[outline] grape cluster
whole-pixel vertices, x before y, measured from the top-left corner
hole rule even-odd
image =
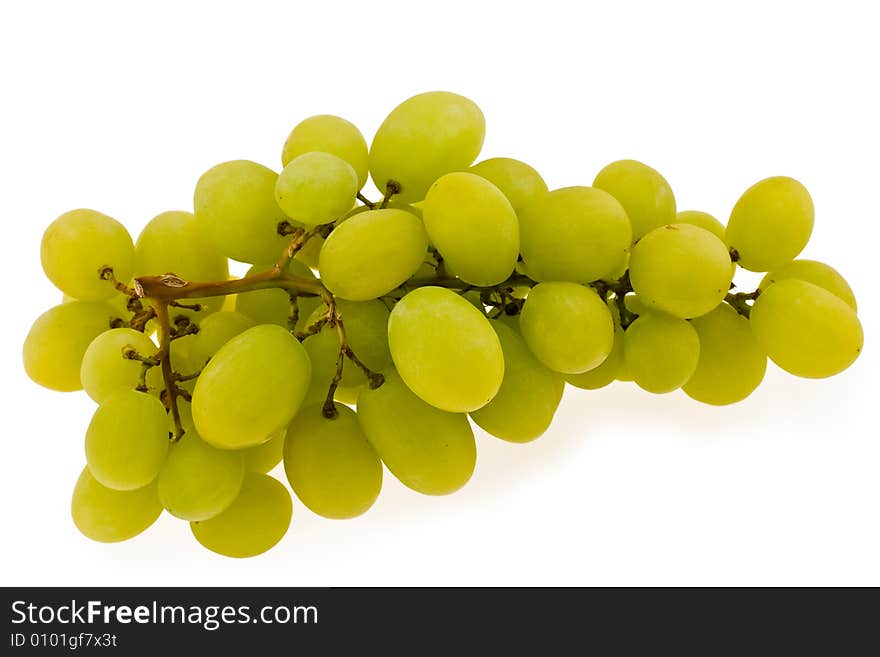
[[[239,558],[263,553],[283,538],[292,517],[291,497],[282,483],[266,474],[282,461],[291,488],[305,507],[327,518],[350,518],[366,512],[381,493],[384,466],[406,486],[428,496],[452,493],[469,481],[477,458],[472,422],[506,442],[530,442],[547,430],[567,384],[588,390],[627,380],[656,395],[680,389],[699,402],[723,406],[744,399],[761,383],[768,357],[785,371],[804,377],[828,377],[848,368],[861,351],[863,336],[852,291],[838,271],[818,261],[796,259],[811,236],[815,211],[808,191],[791,177],[770,177],[745,190],[725,226],[706,212],[678,211],[671,187],[657,171],[634,160],[615,161],[600,171],[591,185],[550,190],[535,168],[511,158],[493,158],[474,164],[484,140],[484,116],[472,101],[452,93],[434,92],[412,97],[390,112],[369,147],[357,128],[341,117],[309,117],[294,128],[283,147],[281,173],[244,159],[222,163],[205,172],[196,183],[193,212],[169,211],[152,219],[134,243],[123,224],[94,210],[73,210],[53,221],[44,234],[40,253],[46,275],[64,294],[64,300],[37,319],[24,343],[24,366],[34,382],[59,391],[84,390],[98,405],[84,438],[87,464],[73,491],[72,516],[79,530],[93,540],[111,542],[131,538],[150,526],[164,510],[190,523],[193,536],[209,550]],[[754,292],[734,291],[736,267],[767,274]],[[253,265],[244,278],[229,278],[229,259]],[[369,177],[385,195],[372,202],[361,192]]]

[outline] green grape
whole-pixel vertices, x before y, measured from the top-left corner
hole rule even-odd
[[[689,321],[696,330],[700,344],[700,352],[696,370],[682,389],[689,396],[698,401],[713,405],[726,405],[741,401],[757,388],[765,374],[767,357],[752,332],[748,320],[740,315],[728,304],[722,303],[711,312]]]
[[[522,256],[530,278],[541,281],[556,281],[589,282],[608,277],[619,270],[629,250],[632,238],[630,223],[621,204],[609,194],[601,190],[585,187],[570,187],[552,191],[541,196],[521,209],[519,213]]]
[[[99,334],[110,329],[111,321],[117,317],[114,308],[104,302],[71,301],[51,308],[35,320],[25,340],[23,347],[23,362],[27,374],[36,383],[50,389],[61,391],[73,391],[82,389],[80,370],[84,355],[89,345]]]
[[[155,482],[142,488],[129,491],[121,491],[108,488],[99,483],[86,467],[82,471],[77,481],[73,492],[71,504],[71,515],[76,526],[81,533],[92,540],[106,543],[123,541],[132,538],[145,530],[157,520],[162,510],[157,495],[157,488]]]
[[[236,311],[248,317],[257,324],[274,324],[287,329],[291,312],[290,294],[282,289],[273,288],[237,294]],[[307,325],[307,319],[316,308],[324,305],[318,297],[301,297],[296,300],[299,316],[295,329],[302,332]],[[304,263],[294,260],[289,265],[289,273],[299,276],[313,279],[314,275]],[[273,266],[255,265],[246,272],[249,276],[266,271]]]
[[[86,434],[85,449],[88,466],[91,473],[103,486],[118,490],[133,490],[147,485],[156,478],[166,457],[168,449],[167,415],[164,406],[157,398],[136,391],[119,391],[103,401],[93,416]]]
[[[327,223],[340,218],[350,210],[354,202],[358,187],[357,175],[352,167],[344,160],[332,154],[321,152],[311,152],[298,156],[287,165],[278,177],[275,189],[275,199],[281,209],[293,220],[309,226]]]
[[[173,273],[187,281],[200,282],[226,280],[229,275],[227,258],[215,248],[203,234],[203,228],[192,213],[179,211],[170,211],[159,214],[144,227],[135,244],[134,277]],[[199,313],[179,308],[171,308],[173,314],[202,317],[223,307],[223,297],[188,299],[185,303],[202,305],[203,309]]]
[[[315,513],[328,518],[338,519],[351,518],[362,514],[370,508],[378,497],[382,483],[382,466],[378,456],[361,429],[355,412],[346,406],[336,403],[337,417],[330,419],[324,418],[320,404],[305,407],[289,426],[284,447],[284,466],[287,477],[295,493],[302,503]]]
[[[430,241],[462,280],[473,285],[484,286],[496,285],[507,279],[513,271],[519,254],[519,227],[516,213],[504,194],[488,180],[470,173],[454,172],[440,177],[428,191],[424,206],[424,222]]]
[[[402,210],[384,209],[363,212],[338,225],[325,241],[320,254],[319,267],[324,285],[338,297],[353,301],[364,301],[377,298],[393,290],[412,276],[426,259],[428,239],[421,221],[413,215]]]
[[[188,430],[178,442],[172,445],[157,478],[159,499],[163,507],[173,515],[184,520],[197,521],[214,517],[229,507],[239,494],[245,470],[241,452],[216,449],[202,440],[196,432]]]
[[[80,381],[87,394],[97,403],[102,404],[110,396],[118,391],[134,389],[138,386],[142,369],[142,363],[124,356],[124,349],[131,348],[145,358],[153,357],[159,349],[148,336],[133,329],[127,328],[117,328],[101,333],[90,343],[82,359],[80,374]],[[147,372],[146,382],[149,391],[157,393],[164,387],[160,367],[152,367]]]
[[[364,389],[358,400],[357,417],[366,436],[392,474],[406,486],[420,493],[430,495],[444,495],[452,493],[464,486],[473,474],[476,460],[476,447],[473,432],[466,415],[439,410],[423,401],[412,392],[393,369],[385,371],[385,383],[377,389]]]
[[[598,173],[593,183],[593,187],[606,191],[621,203],[631,223],[633,241],[637,241],[656,228],[674,222],[676,218],[676,203],[671,187],[658,171],[640,162],[633,160],[619,160],[609,164]]]
[[[202,175],[197,184],[194,195],[194,213],[200,228],[218,250],[227,257],[246,263],[274,262],[291,239],[278,233],[278,223],[288,220],[275,201],[275,187],[278,176],[274,171],[254,162],[243,160],[236,160],[217,165]]]
[[[286,426],[270,436],[268,440],[261,444],[241,450],[239,452],[243,457],[246,470],[250,472],[255,472],[266,473],[270,471],[281,462],[283,455],[284,445],[287,428]]]
[[[654,312],[637,294],[628,294],[624,299],[626,309],[637,316],[643,315]]]
[[[467,168],[479,154],[485,134],[485,120],[479,108],[469,99],[447,92],[430,92],[417,95],[403,102],[392,111],[377,130],[369,153],[370,173],[379,190],[384,191],[388,182],[393,181],[400,185],[398,200],[409,202],[421,200],[432,183],[443,174]]]
[[[723,242],[710,232],[689,224],[670,224],[651,231],[634,246],[630,262],[630,277],[634,291],[649,308],[660,310],[681,318],[690,318],[702,315],[712,310],[724,299],[729,289],[733,274],[730,256]]]
[[[700,342],[696,330],[685,320],[661,313],[650,313],[638,317],[626,330],[624,340],[624,358],[633,379],[638,386],[647,391],[657,394],[663,394],[678,389],[690,379],[697,367],[700,349]]]
[[[515,211],[518,212],[529,203],[548,192],[548,188],[544,180],[536,170],[524,162],[510,158],[498,157],[484,160],[472,166],[468,171],[484,178],[494,184],[507,198]]]
[[[726,243],[738,256],[737,264],[748,270],[763,272],[779,268],[793,260],[805,247],[811,235],[814,221],[814,209],[812,199],[802,184],[791,178],[778,176],[762,180],[751,187],[742,195],[733,208],[726,230]]]
[[[127,281],[132,273],[134,254],[134,248],[131,237],[123,225],[114,219],[94,210],[80,209],[65,213],[52,222],[44,233],[41,244],[41,260],[44,271],[51,282],[62,291],[79,300],[91,302],[106,299],[117,293],[112,282],[101,278],[101,271],[106,267],[112,268],[116,280]]]
[[[443,410],[454,412],[470,412],[482,407],[493,398],[500,388],[504,371],[504,359],[498,338],[485,316],[464,299],[448,289],[437,287],[422,287],[408,294],[394,307],[389,320],[388,334],[392,359],[402,379],[421,399]]]
[[[319,256],[325,240],[319,235],[314,235],[302,246],[295,256],[294,262],[300,262],[312,269],[317,269],[319,264]]]
[[[599,366],[611,352],[614,338],[614,322],[607,306],[594,290],[575,283],[563,282],[551,282],[536,285],[527,297],[520,316],[520,327],[526,343],[535,355],[544,365],[557,372],[568,374],[582,373]]]
[[[355,125],[340,117],[329,115],[317,115],[305,119],[295,126],[285,142],[282,153],[282,163],[285,167],[297,156],[314,151],[318,151],[335,155],[348,163],[356,173],[358,181],[358,189],[362,188],[367,179],[369,166],[368,148],[364,137]]]
[[[784,279],[763,290],[751,310],[750,323],[753,331],[767,354],[778,366],[794,375],[810,378],[824,378],[841,372],[853,363],[861,351],[864,339],[862,326],[855,312],[845,301],[823,288],[805,281],[794,279]]]
[[[229,340],[214,356],[199,376],[193,395],[192,410],[196,427],[204,440],[218,448],[237,449],[261,444],[273,433],[290,422],[296,413],[308,389],[311,373],[309,360],[303,347],[288,331],[273,325],[258,325]]]
[[[199,332],[192,337],[191,349],[189,357],[192,363],[196,365],[194,372],[215,355],[223,345],[236,336],[255,325],[252,319],[238,312],[221,311],[208,316],[199,322]]]
[[[683,223],[693,225],[704,229],[710,232],[723,241],[725,238],[725,227],[720,221],[710,214],[705,212],[692,210],[690,211],[681,211],[677,213],[672,223]]]
[[[207,549],[227,557],[240,558],[252,557],[264,553],[276,545],[288,531],[292,515],[292,503],[287,489],[275,479],[262,473],[248,473],[245,477],[238,498],[224,511],[208,520],[190,522],[191,530],[197,541]]]
[[[357,401],[359,398],[362,387],[337,386],[334,396],[334,400],[341,403],[352,406],[356,405]]]
[[[857,304],[855,296],[850,286],[840,273],[829,265],[813,260],[802,259],[793,261],[787,265],[766,274],[759,285],[759,290],[764,290],[775,282],[787,279],[795,279],[805,281],[823,288],[845,301],[853,310],[857,311]]]
[[[513,329],[496,321],[493,325],[501,345],[505,364],[504,377],[499,391],[488,404],[471,413],[471,417],[479,426],[492,435],[513,442],[526,442],[536,439],[545,432],[550,425],[563,393],[564,381],[560,375],[549,370],[534,357],[520,335]]]
[[[605,387],[617,379],[621,380],[621,374],[630,381],[629,372],[624,370],[624,331],[619,326],[615,326],[612,348],[608,356],[597,366],[585,372],[578,374],[565,374],[565,381],[577,388],[588,390],[595,390]]]

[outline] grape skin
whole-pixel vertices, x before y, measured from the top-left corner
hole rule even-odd
[[[119,491],[108,488],[100,484],[86,467],[82,471],[75,485],[70,506],[72,518],[78,530],[87,537],[95,541],[109,543],[127,540],[141,533],[155,522],[161,513],[162,507],[158,500],[156,483],[132,491]]]
[[[518,213],[520,209],[549,191],[546,183],[537,171],[529,165],[516,159],[501,157],[484,160],[470,167],[469,172],[484,178],[496,186],[507,198],[514,210]]]
[[[295,157],[309,152],[318,151],[335,155],[348,163],[356,173],[358,181],[356,189],[361,189],[367,180],[369,165],[368,148],[363,136],[356,126],[341,117],[330,115],[317,115],[305,119],[294,127],[284,144],[282,152],[282,165],[286,167]]]
[[[646,391],[658,394],[668,393],[679,388],[687,382],[693,374],[698,364],[700,348],[700,342],[697,332],[687,321],[660,313],[649,313],[638,318],[626,329],[624,340],[624,353],[625,361],[635,383]]]
[[[83,387],[88,395],[99,404],[103,403],[110,395],[122,390],[132,390],[138,385],[142,368],[142,362],[124,357],[123,350],[132,347],[141,357],[148,358],[153,357],[157,351],[157,347],[149,337],[133,329],[127,328],[117,328],[101,333],[89,345],[84,354],[80,370],[80,379]],[[146,380],[149,391],[158,394],[163,386],[160,367],[153,367],[148,370]]]
[[[354,202],[358,187],[357,175],[352,167],[344,160],[334,155],[322,152],[311,152],[296,157],[286,166],[278,177],[275,187],[275,199],[282,211],[294,221],[310,226],[331,222],[341,217],[350,210]]]
[[[609,164],[598,173],[593,183],[593,187],[606,191],[618,200],[623,207],[632,225],[632,237],[635,242],[654,229],[675,221],[676,205],[673,192],[667,181],[654,169],[640,162],[633,160],[620,160]]]
[[[758,289],[763,291],[775,282],[791,278],[805,281],[823,288],[845,301],[853,310],[857,312],[857,302],[854,294],[848,283],[838,271],[829,265],[813,260],[799,259],[766,274],[759,284]]]

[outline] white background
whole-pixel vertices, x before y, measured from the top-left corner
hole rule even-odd
[[[3,2],[0,9],[0,213],[3,222],[2,429],[0,584],[84,584],[149,585],[880,584],[880,455],[877,378],[878,139],[878,43],[871,3],[720,3],[452,2],[148,2]],[[604,163],[628,156],[658,168],[672,184],[681,209],[704,209],[725,220],[737,196],[760,177],[786,173],[806,183],[818,210],[814,236],[804,255],[836,265],[856,289],[866,336],[866,350],[850,371],[829,380],[798,380],[770,366],[763,386],[746,402],[720,409],[700,405],[677,393],[656,397],[623,383],[595,393],[569,390],[550,432],[532,445],[512,445],[478,434],[479,461],[471,484],[450,498],[424,498],[387,477],[381,497],[369,514],[351,521],[320,520],[295,500],[292,528],[280,546],[258,558],[238,562],[209,553],[194,542],[186,525],[166,515],[147,533],[127,543],[101,546],[78,535],[68,515],[69,494],[84,460],[82,440],[93,406],[84,393],[58,394],[36,387],[22,373],[20,347],[31,321],[61,298],[39,269],[39,241],[46,224],[66,209],[91,206],[123,221],[134,234],[159,211],[190,208],[193,185],[201,172],[219,161],[245,157],[279,168],[281,145],[293,124],[314,113],[337,113],[355,122],[369,138],[389,109],[411,94],[437,88],[472,97],[485,112],[488,127],[483,157],[507,154],[537,166],[552,187],[589,183]]]

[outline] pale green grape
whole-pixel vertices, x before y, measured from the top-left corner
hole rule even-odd
[[[254,472],[266,473],[272,470],[282,460],[287,427],[284,428],[271,435],[269,439],[262,444],[240,450],[247,471]]]
[[[163,507],[176,517],[191,521],[205,520],[217,515],[229,507],[239,494],[245,471],[243,458],[240,452],[216,449],[202,440],[195,431],[187,431],[179,441],[171,446],[157,479],[159,498]]]
[[[593,187],[604,190],[616,198],[624,208],[632,226],[632,239],[636,241],[657,227],[675,222],[676,212],[676,203],[671,187],[659,172],[640,162],[633,160],[621,160],[610,163],[598,173],[593,183]]]
[[[548,369],[533,356],[523,339],[515,330],[496,321],[493,326],[499,338],[504,358],[505,369],[502,384],[497,394],[488,404],[470,414],[475,423],[492,435],[513,442],[526,442],[536,439],[545,432],[550,425],[563,393],[564,381],[560,375]]]
[[[51,282],[62,291],[79,300],[94,301],[110,298],[116,291],[111,281],[101,279],[101,271],[106,267],[112,268],[115,278],[120,281],[127,281],[132,273],[134,254],[134,245],[128,232],[122,224],[110,217],[94,210],[80,209],[65,213],[52,222],[44,233],[41,244],[41,260],[44,271]]]
[[[689,321],[696,330],[701,344],[697,369],[683,387],[683,391],[695,400],[714,405],[726,405],[741,401],[757,388],[765,374],[767,357],[755,338],[747,320],[726,303],[722,303],[711,312]]]
[[[392,359],[403,381],[423,400],[443,410],[454,412],[470,412],[483,406],[492,399],[503,381],[504,359],[498,338],[485,316],[464,299],[448,289],[436,287],[422,287],[406,295],[394,308],[390,317],[388,331]]]
[[[627,310],[636,315],[643,315],[655,311],[650,308],[648,304],[643,301],[637,294],[629,294],[623,299]]]
[[[80,374],[80,381],[87,394],[97,403],[102,404],[110,396],[118,391],[134,389],[138,386],[142,369],[142,362],[127,358],[123,354],[124,349],[131,347],[141,356],[148,358],[154,356],[158,349],[151,339],[138,331],[128,328],[117,328],[101,333],[89,345],[82,359]],[[157,394],[163,387],[161,368],[153,367],[148,370],[146,380],[149,391]]]
[[[338,386],[334,394],[334,400],[344,404],[351,405],[351,406],[356,405],[357,401],[359,398],[362,387],[358,387]]]
[[[358,187],[357,175],[352,167],[344,160],[332,154],[321,152],[310,152],[297,157],[287,165],[278,177],[275,189],[275,200],[286,215],[295,221],[311,226],[327,223],[340,218],[350,210],[354,202]]]
[[[132,490],[145,486],[154,480],[162,467],[168,451],[167,415],[163,404],[156,398],[140,392],[130,391],[119,391],[103,401],[94,414],[86,432],[85,451],[90,472],[102,485],[118,490]]]
[[[111,322],[117,314],[114,308],[104,302],[71,301],[51,308],[35,320],[25,340],[23,347],[23,363],[28,376],[35,382],[47,388],[60,391],[73,391],[82,389],[80,370],[84,355],[91,342],[100,334],[110,329]]]
[[[421,221],[410,213],[395,209],[365,211],[338,225],[325,241],[320,254],[319,265],[322,281],[327,288],[340,298],[355,301],[364,301],[377,298],[393,290],[413,275],[426,259],[428,239]]]
[[[132,491],[121,491],[108,488],[99,483],[86,466],[81,473],[74,488],[71,504],[71,515],[76,526],[81,533],[92,540],[109,543],[123,541],[138,535],[154,523],[161,513],[162,507],[158,500],[156,483]]]
[[[157,215],[144,227],[135,244],[134,277],[173,273],[190,282],[201,282],[225,280],[229,277],[227,258],[213,246],[212,242],[204,235],[202,226],[190,212],[170,211]],[[192,317],[203,317],[209,313],[219,311],[223,304],[223,296],[185,300],[189,304],[199,304],[204,308],[199,313],[179,308],[171,308],[173,315],[182,314]]]
[[[497,157],[482,161],[472,166],[469,171],[490,181],[505,195],[516,212],[548,191],[546,183],[537,171],[529,165],[516,159],[501,157]]]
[[[601,190],[587,187],[570,187],[552,191],[537,198],[519,211],[521,248],[522,256],[529,276],[538,281],[556,281],[589,282],[608,277],[619,270],[630,248],[632,233],[629,220],[621,204],[609,194]]]
[[[460,489],[471,477],[476,463],[476,448],[473,432],[466,415],[439,410],[418,398],[404,383],[393,369],[384,371],[385,383],[377,389],[364,389],[358,399],[357,418],[366,436],[392,474],[406,486],[418,492],[429,495],[445,495]]]
[[[503,193],[485,178],[470,173],[454,172],[440,177],[428,191],[424,205],[424,222],[430,241],[462,280],[473,285],[484,286],[496,285],[507,279],[513,271],[519,254],[519,225],[515,211]]]
[[[853,363],[861,351],[864,339],[862,326],[854,310],[843,300],[822,287],[798,279],[784,279],[763,290],[751,310],[750,323],[753,331],[770,358],[783,369],[798,376],[812,378],[824,378],[841,372]]]
[[[190,356],[191,361],[196,365],[195,371],[216,354],[223,345],[236,336],[255,325],[252,319],[238,312],[221,311],[210,315],[199,321],[199,332],[192,337]]]
[[[316,151],[332,154],[347,162],[356,172],[358,181],[357,185],[359,190],[365,184],[368,175],[369,163],[368,149],[365,139],[356,126],[341,117],[330,115],[317,115],[305,119],[295,126],[285,142],[282,153],[282,163],[285,167],[296,157],[305,153]]]
[[[274,288],[237,294],[236,311],[247,316],[257,324],[274,324],[287,329],[291,311],[290,294],[284,290]],[[319,297],[301,297],[296,300],[299,313],[299,319],[296,325],[296,330],[304,330],[308,318],[315,308],[323,305]],[[288,269],[289,273],[303,277],[313,279],[314,275],[304,263],[294,260],[290,264]],[[271,265],[255,265],[246,272],[248,276],[266,271],[272,267]]]
[[[249,473],[245,476],[238,498],[224,511],[208,520],[190,522],[191,531],[198,542],[209,550],[228,557],[241,558],[253,557],[269,550],[281,540],[288,530],[292,515],[292,503],[287,489],[279,482],[270,476],[259,473]]]
[[[323,246],[325,239],[319,235],[314,235],[302,246],[295,256],[295,262],[300,262],[312,269],[318,269],[320,252]]]
[[[690,318],[702,315],[712,310],[723,300],[729,290],[733,274],[730,256],[723,242],[707,230],[688,224],[670,224],[651,231],[634,246],[630,262],[630,278],[634,290],[644,304],[653,309],[660,310],[681,318]]]
[[[700,349],[700,343],[696,330],[685,320],[661,313],[650,313],[638,317],[626,330],[624,340],[624,358],[634,382],[645,390],[657,394],[662,394],[678,389],[690,379],[697,367]]]
[[[775,282],[787,279],[803,280],[823,288],[845,301],[853,310],[857,310],[857,304],[855,296],[850,286],[840,273],[829,265],[814,260],[800,259],[790,263],[765,275],[759,285],[759,290],[764,290]]]
[[[762,180],[751,187],[742,195],[733,208],[726,230],[726,244],[738,254],[737,265],[752,271],[768,271],[779,268],[793,260],[805,247],[811,235],[814,221],[814,206],[809,193],[802,184],[791,178],[779,176]]]
[[[324,418],[320,404],[305,407],[288,428],[284,449],[284,466],[287,477],[295,493],[302,503],[315,513],[328,518],[340,519],[355,517],[367,511],[378,497],[382,483],[382,466],[378,456],[361,429],[354,411],[339,403],[335,404],[338,415],[333,419]]]
[[[710,214],[705,212],[692,210],[690,211],[681,211],[676,214],[673,223],[683,223],[697,226],[710,232],[723,241],[725,238],[725,227],[720,221]]]
[[[615,326],[612,349],[608,356],[597,366],[585,372],[577,374],[565,374],[565,381],[577,388],[588,390],[594,390],[602,388],[612,383],[615,379],[622,380],[632,380],[625,368],[624,357],[624,331],[619,326]]]
[[[201,229],[221,253],[230,258],[247,263],[275,262],[291,239],[278,234],[278,223],[288,220],[275,201],[275,187],[278,176],[274,171],[254,162],[243,160],[236,160],[217,165],[202,175],[197,184],[194,195],[194,213]]]
[[[429,92],[412,97],[397,106],[388,116],[376,132],[369,154],[370,172],[378,190],[384,191],[389,180],[400,184],[399,200],[408,202],[421,200],[432,183],[443,174],[467,168],[477,157],[481,149],[485,132],[485,120],[479,108],[469,99],[447,92]]]
[[[288,331],[273,325],[259,325],[239,334],[224,345],[205,367],[198,379],[193,396],[193,416],[200,435],[209,443],[219,448],[238,449],[262,443],[273,433],[290,422],[298,410],[308,388],[311,375],[311,368],[307,354],[301,344]]]
[[[563,282],[540,283],[532,289],[524,304],[520,317],[521,332],[529,348],[544,365],[557,372],[571,374],[586,372],[600,365],[611,352],[614,338],[614,322],[607,306],[594,290],[575,283]]]

